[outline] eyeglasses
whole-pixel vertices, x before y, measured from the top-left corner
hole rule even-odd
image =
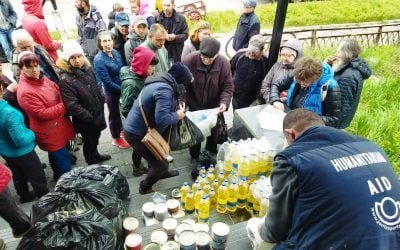
[[[292,54],[281,53],[280,56],[283,57],[296,57]]]
[[[209,62],[214,60],[217,56],[219,54],[215,55],[214,57],[207,57],[203,55],[200,55],[201,60],[204,61],[209,61]]]

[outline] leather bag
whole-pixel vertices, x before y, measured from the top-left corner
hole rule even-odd
[[[169,154],[170,150],[170,148],[169,144],[160,134],[155,128],[151,128],[149,124],[146,116],[142,107],[141,97],[141,93],[140,92],[139,99],[139,107],[146,126],[147,128],[147,132],[141,142],[145,145],[145,146],[152,154],[155,158],[157,160],[165,160]]]

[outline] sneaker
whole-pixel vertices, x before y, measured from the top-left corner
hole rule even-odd
[[[130,145],[124,140],[126,139],[119,137],[121,138],[113,139],[112,145],[119,147],[121,149],[126,149],[130,147]]]
[[[120,137],[123,138],[125,138],[125,132],[123,131],[120,132]]]
[[[139,166],[135,166],[133,165],[132,171],[132,175],[137,176],[135,177],[148,173],[148,168],[144,167],[142,164]]]
[[[174,161],[174,158],[170,155],[167,156],[167,160],[170,164],[171,163]]]
[[[5,250],[6,246],[6,245],[3,239],[0,239],[0,250]]]
[[[95,158],[96,158],[97,163],[100,163],[111,159],[111,156],[107,154],[97,154]]]

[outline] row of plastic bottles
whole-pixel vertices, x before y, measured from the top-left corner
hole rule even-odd
[[[181,188],[181,204],[187,213],[194,213],[200,222],[207,222],[210,214],[210,210],[215,208],[218,213],[224,213],[228,212],[233,213],[237,211],[237,209],[246,209],[253,217],[264,216],[268,208],[268,198],[272,191],[272,189],[268,178],[264,176],[249,185],[247,178],[243,177],[238,180],[232,176],[228,178],[223,177],[222,171],[218,174],[222,179],[220,184],[220,178],[216,177],[212,178],[211,174],[214,170],[210,167],[207,175],[201,174],[191,187],[186,181]]]

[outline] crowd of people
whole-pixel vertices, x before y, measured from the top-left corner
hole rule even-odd
[[[368,64],[358,56],[362,50],[357,41],[352,39],[343,40],[339,45],[336,53],[323,61],[310,57],[304,57],[301,41],[294,39],[283,42],[279,52],[279,61],[267,72],[268,58],[264,52],[265,39],[260,33],[260,22],[254,11],[256,7],[256,0],[243,0],[243,13],[239,19],[233,41],[233,46],[237,53],[229,61],[220,51],[221,43],[212,36],[212,27],[207,21],[198,21],[190,32],[185,17],[176,11],[174,0],[163,0],[156,15],[146,0],[131,1],[132,13],[125,13],[122,4],[115,4],[109,15],[110,22],[107,26],[98,9],[87,0],[75,0],[76,13],[77,39],[60,42],[51,40],[43,15],[42,5],[47,1],[33,0],[22,0],[25,11],[21,29],[16,29],[16,15],[10,2],[3,0],[0,4],[0,42],[12,67],[13,80],[1,75],[0,110],[0,154],[11,171],[15,187],[21,203],[43,196],[49,191],[42,165],[35,151],[36,144],[47,153],[55,181],[73,165],[67,143],[80,133],[83,143],[83,155],[88,165],[104,162],[112,158],[108,154],[100,154],[98,147],[101,131],[107,128],[104,105],[108,108],[108,123],[113,145],[122,149],[132,148],[132,175],[137,176],[147,174],[139,187],[140,195],[153,192],[152,187],[158,180],[178,175],[177,170],[169,170],[168,159],[157,160],[142,142],[149,126],[157,129],[160,134],[166,134],[169,126],[176,124],[185,117],[185,110],[193,111],[215,108],[221,113],[226,112],[232,102],[234,109],[244,108],[259,103],[266,103],[290,114],[284,123],[285,136],[295,145],[298,137],[305,137],[307,129],[317,126],[322,128],[309,132],[311,140],[315,139],[313,133],[332,133],[343,139],[343,143],[349,144],[357,140],[334,128],[348,128],[356,112],[364,81],[371,75]],[[301,207],[292,198],[302,192],[302,183],[297,183],[284,194],[278,192],[273,200],[267,222],[261,229],[263,239],[272,242],[282,241],[288,237],[287,226],[293,216],[299,216]],[[277,173],[290,164],[290,173],[301,168],[290,156],[300,154],[296,148],[289,152],[284,151],[278,158]],[[304,174],[288,174],[272,180],[274,188],[302,178]],[[217,145],[212,134],[207,139],[205,149],[212,153],[217,153]],[[11,199],[8,189],[0,187],[0,205]],[[197,160],[202,149],[200,144],[190,148],[189,153],[193,160]],[[22,226],[13,226],[14,237],[21,234],[25,221],[15,223],[10,218],[9,223]],[[285,209],[285,223],[271,218],[282,218],[275,213]],[[10,179],[10,173],[2,166],[0,170],[5,173],[0,179]],[[291,238],[301,238],[302,231],[290,233]],[[28,182],[32,185],[35,193],[29,193]],[[5,218],[11,217],[0,209],[1,216]],[[306,221],[296,221],[296,226],[301,227]],[[142,158],[146,160],[148,168],[142,162]],[[22,213],[17,208],[13,213]],[[289,110],[299,110],[299,114]]]

